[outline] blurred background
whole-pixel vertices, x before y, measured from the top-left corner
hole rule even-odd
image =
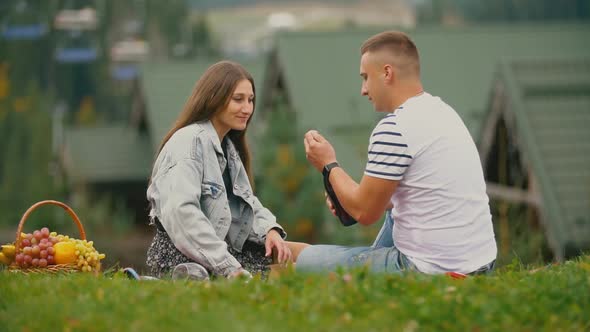
[[[590,30],[590,3],[586,0],[364,0],[319,1],[271,0],[0,0],[0,243],[13,242],[20,216],[36,201],[51,199],[67,202],[77,213],[98,250],[107,254],[106,266],[117,264],[145,269],[145,253],[154,232],[148,225],[145,192],[157,146],[179,113],[198,78],[210,64],[226,58],[242,63],[255,77],[257,97],[256,111],[248,133],[253,155],[257,195],[285,227],[292,241],[370,245],[380,226],[344,228],[325,208],[321,175],[307,166],[301,137],[308,129],[318,129],[334,144],[340,163],[358,181],[362,175],[370,132],[380,117],[360,94],[359,47],[366,38],[383,30],[396,29],[409,33],[419,47],[425,89],[453,106],[467,125],[478,147],[487,180],[501,265],[517,259],[528,264],[568,259],[590,249]],[[79,235],[69,216],[57,207],[45,206],[27,219],[26,232],[46,226],[62,234]]]

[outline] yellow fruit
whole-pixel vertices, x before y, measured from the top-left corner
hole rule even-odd
[[[75,263],[78,258],[75,253],[76,249],[75,248],[75,243],[67,241],[69,242],[60,242],[56,243],[53,247],[55,251],[54,259],[56,264],[66,264]]]
[[[13,245],[2,245],[2,253],[7,257],[11,258],[11,259],[15,257],[16,251],[15,246]]]
[[[12,262],[13,261],[2,253],[0,253],[0,263],[6,265],[10,265]]]

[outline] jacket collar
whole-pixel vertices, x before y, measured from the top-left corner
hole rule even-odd
[[[200,123],[202,128],[205,130],[206,134],[210,137],[214,147],[215,151],[220,154],[223,155],[223,151],[221,145],[218,134],[210,120],[207,120]]]
[[[215,128],[210,120],[207,120],[200,123],[202,127],[205,131],[208,137],[209,135],[212,142],[215,150],[219,155],[224,156],[223,150],[220,142],[219,137]],[[223,140],[223,144],[226,144],[227,152],[229,158],[234,159],[239,158],[238,153],[233,143],[228,137]]]

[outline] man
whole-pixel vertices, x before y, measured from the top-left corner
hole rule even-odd
[[[440,99],[425,92],[421,84],[419,55],[416,46],[406,34],[399,32],[384,32],[367,39],[361,47],[360,75],[362,79],[361,95],[367,96],[377,112],[385,113],[371,134],[366,169],[358,185],[338,164],[334,149],[322,135],[313,130],[305,134],[304,142],[308,161],[319,171],[329,172],[329,180],[343,208],[362,225],[370,225],[378,221],[387,209],[386,220],[373,246],[354,248],[338,246],[306,246],[297,256],[297,270],[332,269],[339,266],[369,265],[373,271],[395,272],[410,269],[430,274],[453,272],[472,274],[488,272],[493,268],[497,252],[481,164],[475,145],[466,127],[455,111]]]

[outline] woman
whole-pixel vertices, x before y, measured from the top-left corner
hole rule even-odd
[[[272,213],[264,207],[253,193],[251,185],[252,177],[249,151],[245,137],[246,131],[255,107],[255,86],[251,75],[238,63],[223,61],[210,66],[196,84],[181,113],[173,127],[163,139],[154,165],[147,196],[151,206],[150,219],[157,227],[156,234],[147,254],[147,263],[153,275],[160,276],[183,263],[194,262],[203,266],[211,274],[227,277],[267,272],[273,250],[279,263],[291,261],[291,252],[284,239],[286,234]]]

